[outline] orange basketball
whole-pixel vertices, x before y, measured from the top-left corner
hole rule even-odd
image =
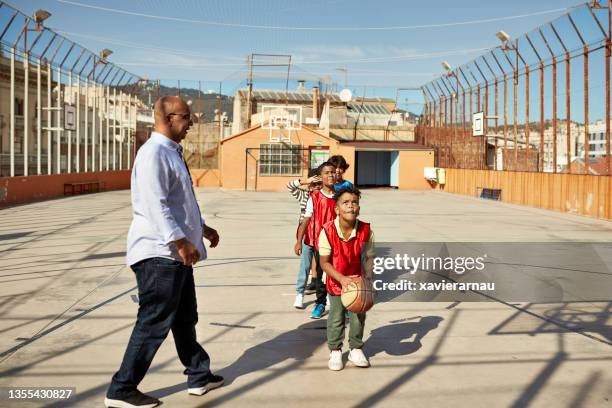
[[[371,282],[359,276],[355,276],[353,277],[348,277],[352,280],[349,284],[342,288],[341,299],[342,303],[346,309],[354,313],[364,313],[371,309],[374,303],[374,291]]]

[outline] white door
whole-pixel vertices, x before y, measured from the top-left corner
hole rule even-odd
[[[399,151],[392,151],[391,154],[390,178],[390,186],[393,187],[399,187],[399,165],[400,167],[399,158]]]

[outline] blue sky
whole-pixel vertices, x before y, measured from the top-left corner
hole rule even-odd
[[[246,57],[251,53],[291,54],[294,62],[292,71],[305,79],[328,76],[342,87],[346,76],[337,68],[346,68],[350,88],[360,95],[365,88],[368,95],[395,97],[396,87],[414,87],[429,81],[442,73],[441,61],[446,60],[453,66],[460,65],[483,53],[479,49],[494,47],[499,44],[494,34],[500,29],[515,37],[561,15],[562,11],[533,15],[528,14],[574,6],[580,3],[575,0],[511,1],[441,0],[435,1],[389,0],[384,2],[337,0],[261,0],[255,1],[233,0],[105,0],[76,0],[69,2],[54,0],[19,0],[8,3],[29,14],[40,7],[53,13],[47,25],[92,50],[111,48],[114,52],[110,59],[130,71],[143,77],[164,79],[168,85],[181,79],[182,86],[197,87],[197,80],[202,81],[204,89],[218,89],[218,81],[223,81],[224,93],[232,94],[246,79]],[[509,20],[440,27],[386,30],[372,30],[366,28],[441,24],[500,18],[519,15],[529,15]],[[192,21],[171,21],[84,7],[73,3]],[[267,80],[260,77],[254,84],[260,87],[284,87],[284,80]],[[312,30],[271,29],[236,26],[230,24],[261,26],[316,28]],[[400,103],[410,104],[421,98],[408,92],[400,96]],[[330,28],[337,29],[358,28],[350,31],[325,31]],[[267,75],[263,67],[259,75]]]

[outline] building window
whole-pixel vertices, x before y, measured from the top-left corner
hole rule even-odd
[[[301,145],[288,145],[281,143],[276,144],[260,144],[259,169],[259,174],[263,176],[276,176],[301,175],[302,171],[302,158]]]
[[[23,99],[17,98],[14,99],[15,105],[15,115],[18,116],[23,116],[24,114],[24,103]]]

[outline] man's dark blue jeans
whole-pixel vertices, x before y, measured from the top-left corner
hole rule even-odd
[[[209,356],[196,340],[195,326],[198,319],[193,272],[192,267],[173,260],[162,258],[150,258],[131,266],[136,276],[138,288],[139,307],[136,322],[124,355],[120,369],[114,375],[106,396],[110,398],[124,398],[135,392],[137,387],[144,377],[159,347],[171,330],[174,338],[179,358],[186,368],[184,372],[188,377],[188,388],[202,387],[207,384],[210,373],[210,361]]]

